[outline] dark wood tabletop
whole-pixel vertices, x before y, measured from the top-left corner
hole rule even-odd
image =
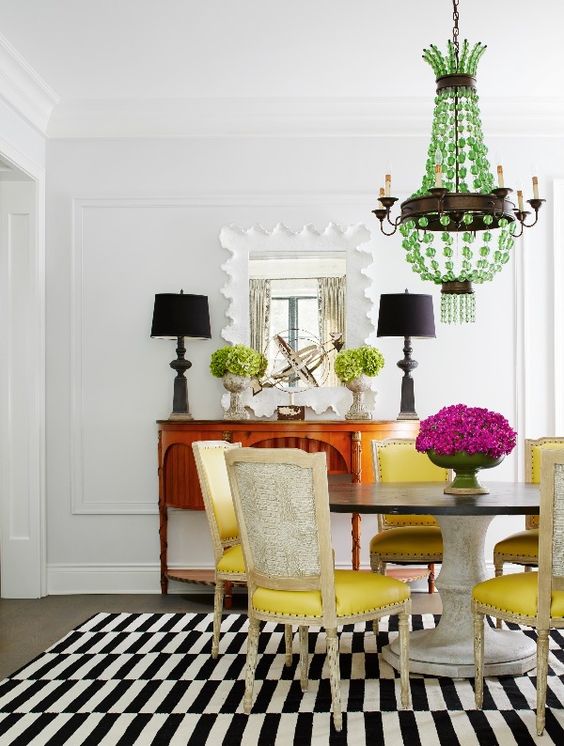
[[[414,482],[410,483],[386,483],[356,484],[339,477],[330,477],[329,482],[330,511],[344,513],[363,513],[457,515],[537,515],[539,511],[540,493],[538,485],[520,482],[482,482],[483,486],[490,490],[489,494],[472,496],[452,495],[443,494],[445,483]]]

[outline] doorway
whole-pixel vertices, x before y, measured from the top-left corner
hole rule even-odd
[[[45,390],[44,383],[44,290],[43,181],[34,177],[4,155],[0,154],[0,572],[0,596],[7,598],[34,598],[45,594],[44,427]]]

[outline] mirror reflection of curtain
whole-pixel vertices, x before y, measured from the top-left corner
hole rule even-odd
[[[267,346],[268,340],[270,317],[271,285],[270,279],[260,279],[249,279],[250,323],[250,347],[262,353]]]
[[[346,294],[346,276],[339,277],[322,277],[318,278],[319,326],[320,337],[322,343],[329,341],[331,333],[338,332],[343,333],[342,341],[345,342],[346,329],[345,324]],[[330,386],[339,386],[340,382],[334,372],[333,364],[336,353],[333,349],[329,355],[331,363],[331,370],[325,385]]]

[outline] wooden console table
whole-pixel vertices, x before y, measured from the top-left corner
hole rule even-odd
[[[168,508],[200,510],[204,508],[192,451],[192,442],[200,440],[225,440],[229,442],[239,442],[246,447],[285,447],[300,448],[309,452],[324,451],[327,456],[329,474],[350,474],[353,482],[374,482],[370,441],[389,438],[414,437],[418,431],[419,421],[343,421],[287,421],[248,420],[244,421],[204,420],[180,421],[161,419],[158,423],[158,454],[161,584],[162,593],[167,594],[169,579],[191,582],[213,582],[213,570],[169,569],[167,563],[167,536]],[[352,513],[352,567],[358,569],[360,562],[360,514]]]

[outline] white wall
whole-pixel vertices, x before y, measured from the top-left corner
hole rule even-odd
[[[208,372],[209,354],[223,343],[218,334],[224,323],[225,301],[220,293],[225,278],[219,266],[227,258],[217,239],[221,226],[284,223],[294,230],[309,222],[322,229],[330,220],[343,224],[363,222],[373,231],[373,251],[380,270],[376,292],[433,292],[438,316],[439,290],[418,280],[404,261],[399,237],[381,238],[370,210],[384,171],[392,164],[395,192],[406,196],[421,181],[427,138],[330,138],[321,136],[305,138],[231,138],[116,140],[55,140],[48,142],[47,251],[47,394],[48,562],[49,592],[158,590],[158,535],[155,419],[167,416],[171,405],[173,344],[148,338],[154,292],[180,290],[209,295],[213,340],[189,344],[191,409],[196,418],[220,418],[221,385]],[[463,327],[438,326],[438,338],[415,343],[417,409],[422,418],[445,404],[461,401],[502,411],[518,428],[520,439],[552,433],[554,419],[551,344],[551,245],[552,227],[551,180],[564,172],[563,140],[504,139],[489,145],[502,150],[507,182],[523,183],[533,161],[549,202],[538,228],[516,247],[517,257],[493,283],[477,289],[477,324]],[[170,564],[211,567],[212,556],[203,513],[181,512],[172,515],[169,532]],[[376,417],[395,418],[399,405],[401,340],[381,339],[381,346],[388,363],[380,378]],[[339,564],[350,561],[348,518],[334,516],[334,540]],[[522,518],[495,520],[488,538],[488,553],[497,538],[522,525]],[[510,456],[491,477],[514,479],[523,455]],[[363,562],[367,562],[367,544],[376,520],[364,520]]]

